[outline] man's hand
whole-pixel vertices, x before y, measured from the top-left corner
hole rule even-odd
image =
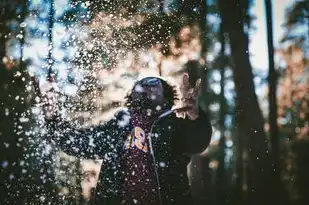
[[[198,113],[199,107],[198,109],[198,104],[197,100],[200,92],[201,83],[201,79],[198,79],[196,82],[194,87],[191,87],[189,81],[189,77],[188,73],[185,73],[183,76],[183,81],[182,92],[183,96],[182,101],[184,107],[188,107],[188,109],[186,109],[185,113],[188,117],[190,120],[194,120],[198,118]]]

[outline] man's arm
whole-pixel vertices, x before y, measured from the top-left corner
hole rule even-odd
[[[67,153],[67,154],[83,158],[93,159],[97,159],[108,158],[109,153],[116,153],[117,146],[122,146],[123,140],[121,137],[126,129],[129,116],[127,112],[123,111],[119,111],[112,119],[98,126],[85,129],[79,129],[71,125],[71,123],[57,120],[50,121],[48,122],[49,132],[53,139],[63,152]]]
[[[203,152],[206,149],[210,142],[212,134],[212,127],[208,116],[206,112],[199,107],[199,113],[198,117],[194,120],[189,119],[188,117],[184,119],[178,118],[177,126],[178,128],[178,132],[177,138],[179,137],[181,149],[183,150],[183,152],[191,155]]]
[[[182,119],[178,119],[178,135],[180,138],[180,147],[181,151],[190,154],[200,153],[206,149],[210,142],[211,137],[212,133],[212,127],[210,121],[206,112],[199,106],[198,102],[198,98],[200,91],[201,85],[201,81],[199,78],[196,82],[194,87],[191,87],[189,80],[189,76],[186,72],[183,77],[182,94],[183,92],[183,102],[184,106],[189,108],[185,113],[186,118]]]

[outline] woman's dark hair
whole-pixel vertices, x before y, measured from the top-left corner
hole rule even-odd
[[[141,80],[136,82],[133,87],[131,91],[127,94],[125,104],[126,107],[130,109],[134,108],[137,109],[142,109],[147,108],[147,104],[149,101],[143,93],[136,91],[136,88],[139,84],[140,86],[143,79]],[[157,79],[158,79],[162,85],[163,89],[164,104],[164,108],[171,108],[178,99],[177,91],[175,86],[172,86],[164,80],[160,78],[154,77],[152,78]]]

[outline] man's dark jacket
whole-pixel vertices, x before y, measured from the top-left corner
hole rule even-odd
[[[212,132],[212,128],[206,113],[200,108],[199,117],[195,120],[177,118],[175,114],[170,115],[155,122],[153,126],[152,135],[153,146],[155,158],[159,175],[159,179],[163,205],[173,205],[189,204],[188,199],[189,191],[187,175],[187,166],[191,155],[202,152],[209,144]],[[53,130],[53,134],[55,140],[62,150],[68,154],[82,158],[93,159],[103,159],[103,162],[100,173],[99,180],[93,200],[93,204],[116,205],[121,204],[119,192],[121,183],[121,174],[122,170],[120,162],[122,154],[124,151],[124,143],[127,137],[133,129],[129,112],[125,110],[121,110],[110,120],[95,127],[81,130],[71,126],[67,123],[58,123]]]

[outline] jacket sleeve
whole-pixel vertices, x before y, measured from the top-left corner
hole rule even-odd
[[[191,155],[203,152],[208,146],[210,142],[212,134],[212,127],[208,116],[206,112],[201,108],[199,108],[199,117],[195,120],[191,120],[187,118],[183,119],[178,119],[178,132],[177,132],[180,139],[180,141],[179,145],[180,145],[183,152],[187,154]]]
[[[108,157],[111,153],[115,153],[118,145],[123,143],[122,134],[126,127],[126,122],[128,122],[128,116],[126,112],[120,110],[113,118],[108,121],[97,126],[84,129],[79,129],[75,127],[69,122],[62,121],[50,123],[49,130],[51,137],[55,142],[58,147],[67,154],[82,158],[93,159],[100,159]]]

